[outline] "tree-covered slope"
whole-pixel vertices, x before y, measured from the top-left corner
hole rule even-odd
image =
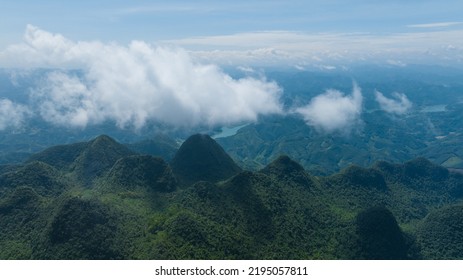
[[[423,257],[429,259],[463,259],[463,205],[456,205],[454,206],[446,207],[432,212],[425,218],[418,232],[418,239]]]
[[[459,230],[460,205],[463,192],[463,176],[449,171],[422,158],[399,164],[378,162],[369,167],[351,166],[334,175],[324,177],[311,175],[297,162],[283,154],[258,171],[242,171],[214,140],[204,135],[195,135],[186,141],[178,151],[171,165],[161,158],[145,155],[138,155],[105,135],[88,142],[51,148],[34,156],[23,165],[3,167],[0,176],[0,258],[5,259],[409,259],[425,258],[432,259],[463,258],[455,249],[462,246]]]
[[[106,180],[111,184],[130,190],[136,189],[138,187],[145,188],[149,190],[165,192],[170,192],[175,190],[177,183],[176,179],[173,174],[171,169],[163,159],[147,155],[134,155],[121,158],[115,163],[109,172]]]

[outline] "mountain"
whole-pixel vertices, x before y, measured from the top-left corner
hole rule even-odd
[[[93,179],[101,175],[112,167],[117,160],[125,156],[133,155],[134,152],[123,145],[118,143],[113,139],[105,135],[102,135],[87,143],[86,147],[80,153],[72,165],[73,172],[76,176],[78,178],[83,181],[85,185],[90,184]]]
[[[88,142],[82,142],[73,144],[53,146],[31,156],[26,162],[40,161],[59,169],[65,169],[71,171],[71,167],[75,161],[79,156],[88,146]]]
[[[424,220],[418,232],[418,240],[422,250],[423,257],[427,259],[463,259],[463,205],[455,205],[453,206],[444,207],[430,213]]]
[[[290,185],[297,184],[295,185],[303,186],[309,188],[313,187],[315,184],[315,179],[308,173],[305,170],[300,164],[294,161],[285,155],[281,155],[276,159],[260,171],[259,172]]]
[[[38,161],[28,162],[27,164],[4,174],[0,175],[0,190],[11,189],[18,187],[27,186],[33,188],[34,190],[42,195],[55,195],[61,193],[67,186],[67,184],[61,173],[53,167],[43,162]]]
[[[2,167],[0,178],[0,259],[421,259],[463,259],[458,250],[463,246],[460,234],[461,206],[463,195],[463,175],[451,172],[423,158],[418,158],[401,164],[379,161],[369,167],[352,165],[331,176],[313,176],[297,161],[288,156],[280,155],[259,171],[242,171],[214,140],[205,135],[193,135],[182,144],[171,164],[158,157],[137,154],[107,136],[100,136],[88,142],[52,147],[32,156],[30,160],[20,165]]]
[[[182,184],[188,185],[200,181],[206,181],[215,182],[226,179],[240,172],[241,170],[217,142],[207,135],[198,134],[190,136],[180,147],[171,163],[172,168],[174,173]]]
[[[387,209],[383,207],[375,207],[364,210],[356,216],[356,221],[357,232],[359,236],[359,245],[361,252],[361,257],[367,259],[392,260],[407,259],[407,252],[408,250],[405,237],[392,213]]]
[[[461,168],[463,164],[463,151],[458,147],[462,140],[463,125],[462,106],[459,102],[444,103],[435,99],[428,102],[423,102],[423,96],[416,96],[415,100],[424,104],[415,103],[412,109],[408,113],[398,117],[379,109],[374,97],[375,88],[371,88],[369,92],[362,86],[366,103],[369,98],[372,104],[364,106],[371,108],[363,111],[359,117],[362,121],[361,125],[340,129],[331,133],[327,133],[315,125],[307,125],[298,115],[272,116],[264,117],[253,123],[239,129],[234,135],[217,139],[218,143],[223,146],[226,152],[242,167],[249,170],[258,170],[264,167],[279,155],[285,154],[297,161],[306,169],[314,175],[328,175],[336,173],[353,164],[364,167],[369,166],[378,161],[385,161],[398,163],[408,161],[418,157],[424,157],[439,165],[451,168]],[[436,86],[440,90],[450,92],[457,89],[445,89]],[[307,96],[301,97],[297,100],[308,98],[312,93],[307,92]],[[416,89],[409,88],[410,92],[418,93]],[[427,91],[419,91],[422,95]],[[456,90],[454,96],[459,96]],[[305,103],[310,102],[310,98]]]
[[[171,169],[163,159],[147,155],[135,155],[124,157],[118,160],[111,169],[108,174],[108,181],[112,184],[116,184],[127,189],[134,189],[137,187],[141,187],[150,190],[164,192],[170,192],[175,190],[177,183]]]
[[[44,229],[46,228],[48,218],[52,212],[46,206],[46,201],[33,188],[20,186],[16,188],[11,192],[5,195],[0,196],[0,248],[0,259],[29,259],[33,258],[33,249],[41,244],[41,237],[45,233]],[[45,258],[42,254],[34,258]]]
[[[167,161],[171,161],[177,152],[179,147],[178,143],[174,140],[166,136],[161,135],[157,135],[152,139],[144,140],[139,142],[126,144],[128,148],[138,153],[160,157]]]
[[[381,172],[373,168],[363,168],[355,165],[351,165],[343,170],[337,175],[332,177],[336,178],[341,181],[340,184],[345,185],[356,186],[364,188],[374,188],[385,191],[387,190],[387,185],[385,180]]]
[[[45,252],[45,258],[50,259],[117,259],[122,257],[114,245],[114,240],[117,230],[114,216],[109,208],[97,200],[87,200],[76,198],[71,198],[64,200],[49,225],[46,238],[47,249]]]
[[[110,169],[117,160],[123,157],[136,154],[125,146],[118,143],[110,137],[105,135],[101,135],[88,142],[57,146],[49,148],[30,157],[27,162],[38,161],[46,163],[58,169],[69,172],[80,182],[84,185],[89,185],[94,179]]]

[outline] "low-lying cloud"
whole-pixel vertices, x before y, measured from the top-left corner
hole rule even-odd
[[[8,99],[0,99],[0,131],[4,130],[8,128],[15,128],[20,127],[25,119],[29,113],[29,111],[26,106],[15,103]]]
[[[126,46],[96,42],[74,42],[58,34],[53,34],[29,25],[26,31],[24,43],[10,47],[1,54],[0,61],[19,66],[77,69],[82,69],[81,73],[63,70],[50,72],[38,87],[32,90],[31,97],[37,108],[37,113],[44,119],[55,124],[83,127],[89,124],[97,124],[108,120],[116,122],[118,126],[140,128],[150,121],[179,126],[232,124],[244,121],[255,121],[259,115],[282,113],[282,106],[279,99],[282,91],[278,85],[263,78],[258,79],[249,77],[235,80],[213,64],[196,63],[183,49],[157,47],[137,40]]]
[[[329,133],[337,131],[344,132],[348,132],[355,126],[359,124],[362,110],[363,97],[360,89],[357,84],[354,83],[352,93],[351,95],[347,95],[337,90],[331,89],[328,90],[324,93],[313,98],[307,106],[301,107],[296,109],[296,112],[302,115],[307,124],[325,132]]]
[[[400,115],[407,113],[411,108],[412,104],[405,94],[396,92],[392,94],[394,98],[393,99],[385,97],[381,92],[377,91],[375,91],[375,96],[378,103],[381,109],[389,113]]]

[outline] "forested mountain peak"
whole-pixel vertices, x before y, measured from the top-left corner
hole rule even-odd
[[[195,134],[197,135],[190,136],[180,147],[172,161],[171,164],[174,173],[183,184],[190,184],[199,181],[208,181],[215,182],[226,179],[240,172],[241,169],[216,141],[211,138],[210,136],[202,134]]]
[[[144,259],[182,259],[186,258],[219,259],[283,258],[288,259],[335,258],[346,259],[463,258],[461,254],[451,248],[460,248],[463,241],[460,234],[452,234],[461,226],[457,216],[462,212],[460,208],[445,208],[460,204],[463,191],[463,177],[422,159],[399,163],[378,162],[369,168],[353,165],[332,176],[312,176],[297,162],[285,155],[279,156],[260,171],[242,171],[210,136],[197,134],[187,139],[180,148],[171,164],[158,157],[137,154],[108,136],[98,137],[88,142],[52,147],[34,156],[24,164],[1,169],[0,178],[0,258],[71,259],[111,258]],[[442,233],[448,245],[441,251],[439,243]]]

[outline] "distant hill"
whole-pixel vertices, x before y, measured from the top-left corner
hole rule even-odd
[[[143,154],[155,156],[163,158],[167,162],[171,161],[175,155],[179,147],[178,143],[172,139],[162,135],[158,135],[152,139],[144,140],[139,142],[127,144],[126,145],[128,148],[138,153]]]
[[[450,167],[458,168],[462,161],[463,155],[458,146],[462,139],[461,132],[455,133],[455,129],[462,126],[461,109],[454,108],[451,112],[429,113],[414,111],[398,118],[381,110],[372,110],[364,111],[361,116],[362,125],[351,130],[347,129],[338,131],[328,134],[308,125],[300,118],[294,115],[263,117],[260,121],[239,129],[235,135],[217,139],[218,143],[223,146],[224,150],[242,167],[249,170],[258,170],[264,167],[281,154],[285,154],[297,161],[306,169],[315,175],[331,175],[353,164],[364,167],[369,166],[380,160],[391,162],[405,162],[424,155],[433,162]],[[429,120],[437,124],[441,130],[430,128]]]

